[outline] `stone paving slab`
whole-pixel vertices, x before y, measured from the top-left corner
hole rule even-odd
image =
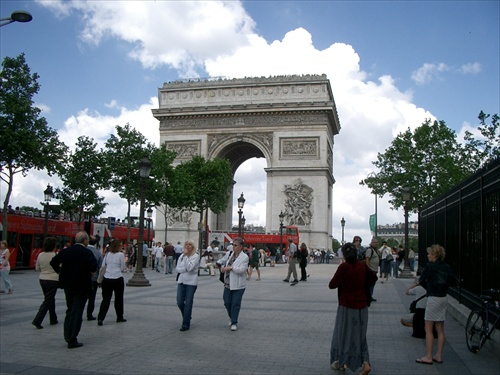
[[[65,308],[64,294],[60,289],[56,301],[60,324],[49,326],[47,316],[42,331],[30,325],[43,299],[36,271],[12,271],[11,276],[14,287],[14,295],[0,295],[0,374],[89,374],[93,375],[134,374],[232,374],[245,375],[274,374],[336,374],[329,366],[329,350],[338,301],[336,291],[328,290],[328,283],[338,267],[334,264],[310,264],[307,269],[311,278],[293,287],[282,281],[286,274],[287,265],[261,268],[262,281],[255,281],[255,272],[244,294],[238,331],[231,333],[222,300],[223,287],[217,277],[200,277],[195,297],[191,330],[180,333],[181,317],[176,304],[175,275],[165,275],[148,269],[144,271],[152,287],[125,287],[125,323],[117,324],[112,304],[103,326],[84,320],[79,339],[86,346],[68,351],[62,333]],[[425,340],[412,338],[410,329],[400,325],[400,317],[407,312],[411,297],[405,295],[405,290],[412,280],[395,279],[383,284],[377,283],[374,296],[379,300],[370,307],[368,341],[373,374],[406,374],[410,375],[459,374],[500,374],[500,346],[495,342],[487,343],[480,353],[472,354],[467,350],[464,329],[460,322],[449,315],[445,324],[447,339],[444,355],[444,364],[428,366],[415,363],[415,359],[425,354]],[[125,272],[124,276],[127,281],[133,274]],[[98,309],[101,299],[99,292],[96,303]]]

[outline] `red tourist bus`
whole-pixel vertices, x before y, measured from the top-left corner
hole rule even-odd
[[[279,233],[265,233],[243,232],[243,236],[244,242],[258,248],[262,248],[266,250],[272,247],[279,249],[281,240],[285,250],[288,246],[288,240],[291,238],[295,244],[299,245],[299,229],[295,226],[284,226],[282,235]],[[234,238],[238,237],[238,233],[236,232],[211,231],[209,234],[208,244],[217,239],[225,249]]]
[[[45,223],[45,218],[10,213],[8,216],[8,246],[11,253],[10,260],[10,265],[12,269],[19,268],[29,268],[34,269],[38,255],[43,249],[43,243]],[[104,223],[84,222],[80,230],[84,230],[93,235],[99,234],[100,238],[99,248],[104,247],[108,243],[110,238],[123,240],[124,244],[127,240],[127,224],[117,223],[113,230],[108,230],[108,225]],[[58,238],[57,249],[62,249],[66,243],[73,244],[75,235],[79,230],[77,222],[67,220],[49,219],[47,227],[47,235]],[[137,242],[138,234],[138,227],[130,227],[130,238],[133,243]],[[154,237],[154,230],[147,230],[145,225],[144,234],[144,241],[150,242]],[[0,237],[3,231],[3,217],[0,212]]]

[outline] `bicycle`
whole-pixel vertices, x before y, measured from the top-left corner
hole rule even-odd
[[[484,290],[480,298],[482,302],[481,310],[473,310],[469,315],[466,326],[466,341],[468,349],[473,353],[478,353],[488,339],[490,339],[492,334],[496,327],[500,327],[500,303],[493,298],[492,295],[500,295],[500,290],[492,289]],[[489,321],[491,310],[497,310],[499,313],[493,324]]]

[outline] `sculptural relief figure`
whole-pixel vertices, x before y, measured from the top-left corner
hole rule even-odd
[[[310,226],[313,213],[312,209],[313,193],[313,189],[307,185],[303,183],[301,179],[299,179],[292,185],[285,185],[285,189],[284,192],[286,196],[285,204],[285,212],[284,212],[288,225],[297,225]]]
[[[182,209],[174,208],[169,207],[167,213],[166,217],[168,226],[173,226],[177,224],[184,224],[188,226],[191,224],[192,213],[191,211]]]

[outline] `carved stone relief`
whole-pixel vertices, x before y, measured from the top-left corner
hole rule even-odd
[[[294,159],[307,157],[319,159],[318,143],[319,145],[319,138],[315,137],[313,138],[280,138],[280,157],[283,159]]]
[[[312,203],[313,201],[313,189],[309,186],[303,183],[301,179],[297,179],[293,185],[285,185],[284,193],[286,197],[284,205],[285,207],[285,212],[284,212],[288,225],[297,225],[310,226],[313,215]]]
[[[167,149],[173,151],[177,153],[176,159],[191,159],[193,156],[200,155],[200,148],[201,146],[200,141],[184,141],[180,142],[165,142]]]
[[[169,207],[167,213],[166,217],[167,221],[167,225],[171,227],[179,224],[183,224],[187,226],[191,224],[192,215],[192,211],[182,209],[174,208]]]
[[[305,126],[309,125],[328,124],[328,118],[327,114],[307,113],[302,114],[266,115],[242,116],[237,118],[212,116],[212,117],[201,117],[196,116],[188,117],[172,117],[160,120],[160,129],[195,128],[244,128],[260,126],[273,127],[285,125],[300,125]]]

